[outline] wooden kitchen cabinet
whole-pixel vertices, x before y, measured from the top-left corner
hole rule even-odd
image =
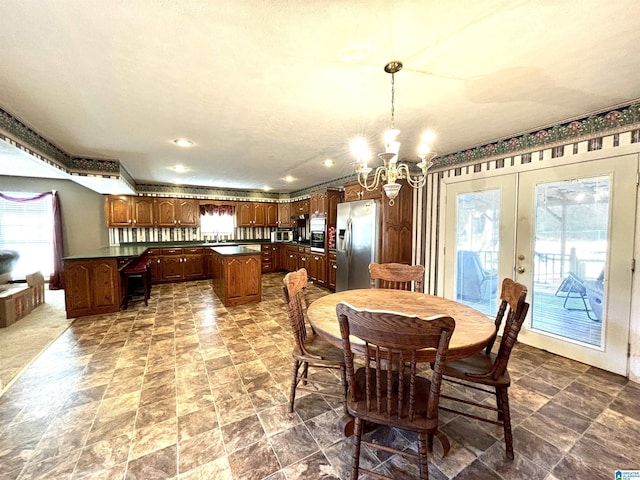
[[[166,198],[156,198],[157,226],[162,227],[194,227],[198,226],[199,220],[199,204],[197,200],[188,199]]]
[[[237,202],[237,210],[236,219],[238,227],[247,227],[266,226],[267,216],[267,206],[268,204],[256,202]],[[273,226],[276,226],[276,219]]]
[[[155,199],[150,197],[131,197],[132,219],[135,227],[151,227],[155,226]]]
[[[327,194],[326,189],[322,191],[316,191],[311,193],[310,201],[310,214],[325,214],[327,207]]]
[[[330,227],[335,227],[337,222],[337,205],[343,201],[343,193],[338,190],[327,190],[327,211],[326,215],[327,219],[326,224],[327,228]]]
[[[291,213],[291,209],[292,203],[278,203],[278,226],[283,227],[290,227],[294,226],[292,223]]]
[[[292,216],[296,217],[300,215],[308,215],[310,212],[310,199],[302,199],[304,200],[299,200],[292,203]]]
[[[413,206],[413,189],[404,182],[398,195],[394,201],[394,205],[390,207],[386,195],[382,198],[381,205],[381,228],[380,233],[381,239],[379,263],[386,263],[392,262],[412,264],[412,228]]]
[[[270,227],[278,227],[278,203],[265,203],[265,226]]]
[[[131,202],[131,197],[127,196],[114,196],[110,195],[110,196],[105,197],[105,219],[108,227],[129,227],[132,225]]]
[[[274,247],[270,244],[264,244],[261,246],[262,266],[261,268],[263,273],[266,273],[274,271]]]
[[[170,282],[186,280],[193,280],[205,278],[209,275],[209,269],[205,267],[205,255],[204,248],[200,247],[186,247],[184,248],[169,248],[155,249],[151,250],[152,268],[152,281],[157,282]]]
[[[183,258],[183,277],[187,280],[193,280],[202,278],[205,276],[204,261],[204,252],[203,248],[183,248],[184,255]]]
[[[311,252],[306,254],[307,262],[306,261],[309,279],[313,281],[320,286],[326,286],[327,282],[326,276],[327,258],[325,254]]]
[[[231,254],[225,255],[213,250],[213,289],[225,306],[233,306],[261,301],[261,253],[257,252],[253,255],[237,255]]]
[[[344,185],[344,202],[356,201],[366,199],[381,199],[383,191],[382,187],[380,186],[376,189],[372,191],[368,191],[364,189],[357,181]]]
[[[64,265],[65,293],[65,299],[67,318],[72,318],[91,315],[115,312],[119,310],[123,297],[121,289],[120,273],[118,267],[118,260],[114,258],[86,260],[65,260]]]
[[[154,198],[148,197],[118,196],[109,195],[105,197],[105,219],[108,227],[112,228],[125,227],[151,227],[155,225],[155,217]]]
[[[183,259],[183,253],[181,248],[171,249],[163,248],[162,251],[161,261],[162,281],[169,282],[183,280],[184,276]]]
[[[151,270],[152,284],[157,283],[162,281],[162,262],[161,249],[148,249],[145,253],[145,257],[149,259],[151,262],[150,266]]]
[[[285,259],[286,265],[285,267],[286,271],[291,272],[298,270],[299,258],[299,246],[287,246],[285,252]]]
[[[327,282],[326,286],[330,289],[335,291],[336,285],[336,274],[337,270],[336,251],[329,251],[327,258]]]

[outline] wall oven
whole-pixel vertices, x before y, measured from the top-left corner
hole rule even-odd
[[[310,220],[310,250],[313,252],[324,253],[325,249],[326,221],[326,218],[322,215],[313,215]]]

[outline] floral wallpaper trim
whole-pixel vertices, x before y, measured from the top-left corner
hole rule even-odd
[[[640,103],[634,103],[627,106],[589,116],[579,120],[575,120],[518,136],[492,143],[438,157],[434,161],[433,168],[440,168],[503,156],[510,156],[523,151],[569,144],[590,139],[597,135],[600,136],[626,132],[635,128],[640,124]]]

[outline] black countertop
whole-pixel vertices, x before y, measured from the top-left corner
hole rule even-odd
[[[200,247],[212,248],[225,247],[238,247],[244,245],[256,245],[269,244],[274,243],[269,240],[236,240],[232,241],[215,243],[198,241],[190,242],[155,242],[122,244],[118,246],[105,247],[81,254],[64,257],[64,260],[76,260],[106,258],[132,258],[141,256],[147,249],[154,248],[177,248]],[[309,246],[308,242],[282,242],[281,245]],[[254,254],[256,250],[251,250]]]

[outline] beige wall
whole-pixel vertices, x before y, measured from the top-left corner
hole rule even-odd
[[[0,192],[20,192],[41,193],[54,190],[58,191],[61,203],[64,240],[64,256],[80,254],[102,247],[108,246],[108,231],[105,225],[103,196],[69,180],[4,176],[0,175]]]

